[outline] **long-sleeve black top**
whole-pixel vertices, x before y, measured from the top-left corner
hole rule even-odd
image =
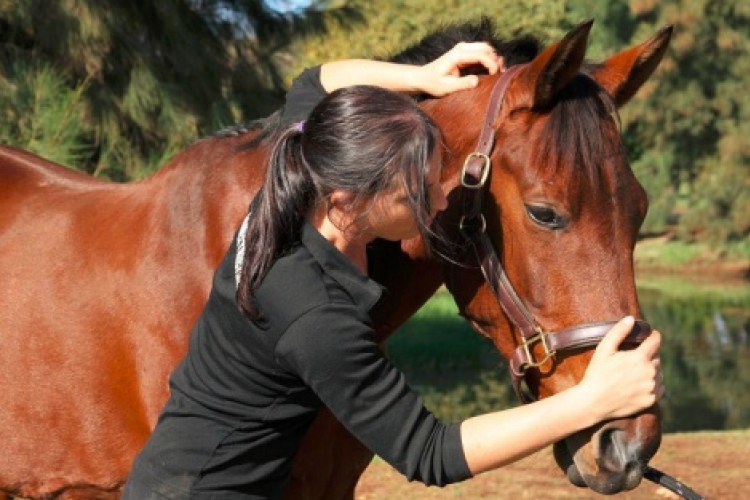
[[[132,479],[170,498],[223,499],[280,498],[290,477],[292,457],[321,406],[325,405],[365,445],[411,479],[441,485],[470,478],[460,439],[459,424],[441,424],[426,408],[399,371],[383,355],[375,339],[369,312],[381,296],[381,287],[363,274],[312,226],[304,224],[296,249],[278,259],[254,294],[264,319],[253,322],[242,316],[235,301],[237,252],[236,238],[215,275],[208,302],[192,333],[188,353],[170,377],[171,395],[153,433],[134,465]],[[308,71],[301,76],[317,82],[317,71]],[[290,121],[305,118],[290,113]]]

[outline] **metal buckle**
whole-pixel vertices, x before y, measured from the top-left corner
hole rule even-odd
[[[484,186],[489,174],[491,163],[489,156],[483,153],[477,151],[468,154],[463,165],[461,175],[461,183],[463,187],[470,189],[478,189]],[[483,169],[479,181],[475,184],[467,181],[467,166],[473,157],[481,158],[484,162]]]
[[[525,368],[534,367],[538,367],[542,365],[552,358],[555,355],[556,351],[550,349],[547,341],[547,337],[549,334],[541,330],[541,328],[537,327],[537,334],[523,341],[522,346],[526,355],[527,362],[524,364]],[[539,361],[534,361],[530,346],[537,342],[541,342],[544,349],[544,357]]]
[[[480,221],[480,225],[478,229],[478,233],[484,233],[486,230],[486,221],[483,214],[479,213],[477,217],[478,217]],[[464,215],[461,218],[459,222],[459,228],[462,232],[467,233],[468,231],[468,227],[465,223],[468,217]]]

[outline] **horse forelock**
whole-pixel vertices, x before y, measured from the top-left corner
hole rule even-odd
[[[574,197],[578,197],[582,190],[600,190],[603,186],[606,165],[612,165],[612,159],[616,157],[624,158],[625,153],[619,132],[619,117],[615,103],[609,95],[591,78],[581,73],[559,92],[553,105],[544,110],[539,110],[547,117],[538,139],[538,146],[535,166],[539,176],[547,179],[553,177],[566,184],[565,189]]]

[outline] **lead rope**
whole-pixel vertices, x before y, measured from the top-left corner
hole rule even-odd
[[[678,495],[683,499],[688,500],[705,500],[705,497],[699,494],[683,483],[663,472],[650,466],[646,466],[643,474],[645,478],[665,488]]]

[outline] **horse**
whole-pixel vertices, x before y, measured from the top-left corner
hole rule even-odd
[[[0,421],[0,497],[117,499],[134,457],[147,438],[168,395],[167,377],[185,352],[190,331],[207,298],[213,274],[262,181],[268,151],[261,140],[264,120],[259,125],[199,139],[151,177],[123,185],[95,179],[16,148],[0,147],[0,380],[4,391]],[[374,243],[371,274],[389,290],[373,315],[379,340],[383,341],[445,283],[463,316],[509,360],[531,396],[542,399],[572,386],[582,378],[596,341],[549,350],[558,336],[582,325],[606,325],[625,314],[640,316],[633,269],[633,248],[649,201],[629,166],[620,136],[616,110],[630,100],[657,67],[668,46],[672,28],[667,26],[644,42],[594,65],[583,60],[592,20],[580,24],[557,41],[515,63],[506,43],[487,35],[487,20],[464,31],[496,44],[510,69],[501,75],[481,75],[477,88],[419,102],[442,129],[448,151],[441,179],[450,205],[434,222],[452,244],[430,256],[421,240]],[[609,494],[635,488],[641,480],[644,466],[658,449],[661,437],[658,405],[632,417],[605,422],[554,444],[556,461],[573,484]],[[288,499],[352,498],[355,484],[373,456],[324,409],[310,428],[295,459]],[[440,40],[452,46],[458,29],[428,35],[425,48]],[[538,337],[527,339],[514,306],[531,319]],[[477,257],[492,263],[494,271],[478,264]],[[492,284],[499,277],[506,288]]]

